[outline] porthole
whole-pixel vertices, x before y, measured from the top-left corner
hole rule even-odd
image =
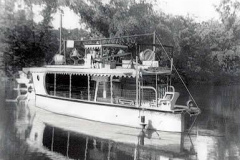
[[[39,82],[40,78],[39,75],[37,75],[37,79]]]

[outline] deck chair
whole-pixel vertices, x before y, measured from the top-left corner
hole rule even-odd
[[[158,106],[159,104],[162,108],[163,109],[169,111],[170,111],[174,110],[176,102],[180,94],[177,92],[165,92],[165,94],[163,98],[158,100]]]
[[[78,52],[76,48],[75,47],[70,55],[71,60],[73,60],[75,66],[76,65],[79,63],[77,62],[83,59],[79,53]]]
[[[53,59],[55,64],[57,65],[61,65],[64,64],[65,60],[63,59],[65,59],[63,55],[59,54],[56,54]]]

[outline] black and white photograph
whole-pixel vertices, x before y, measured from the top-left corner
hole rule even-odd
[[[0,160],[240,160],[240,0],[0,0]]]

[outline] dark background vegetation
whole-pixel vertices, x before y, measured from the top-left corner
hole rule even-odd
[[[219,15],[219,20],[210,20],[206,22],[197,23],[192,17],[175,16],[166,14],[160,11],[157,12],[153,10],[153,4],[145,0],[138,2],[131,0],[111,0],[106,4],[99,0],[25,0],[25,5],[23,9],[18,10],[14,10],[15,0],[5,0],[0,3],[1,7],[0,20],[0,50],[4,63],[6,70],[13,72],[23,67],[40,66],[50,62],[54,54],[58,53],[59,41],[59,32],[51,27],[52,15],[60,8],[64,6],[69,8],[79,15],[81,19],[79,23],[87,25],[86,29],[77,29],[69,30],[63,29],[63,37],[70,39],[85,39],[97,37],[109,37],[148,33],[154,32],[161,37],[161,41],[165,44],[174,46],[174,63],[183,78],[187,81],[202,83],[213,83],[217,84],[221,83],[238,82],[240,77],[240,2],[236,0],[222,0],[215,8]],[[33,17],[34,13],[32,9],[33,4],[41,5],[43,9],[41,13],[43,17],[43,21],[37,23],[33,21]]]

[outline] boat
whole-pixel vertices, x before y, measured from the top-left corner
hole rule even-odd
[[[69,55],[74,63],[67,65],[66,58],[66,53],[54,55],[54,64],[41,67],[34,67],[26,69],[31,72],[34,87],[36,108],[38,107],[54,113],[88,120],[112,124],[137,128],[143,128],[153,130],[176,132],[185,132],[186,112],[190,115],[199,115],[200,109],[191,105],[177,105],[176,102],[180,94],[175,89],[171,82],[171,77],[173,69],[173,58],[162,60],[159,54],[167,50],[163,48],[173,49],[167,45],[136,43],[131,45],[131,47],[125,44],[116,42],[123,42],[117,38],[101,39],[85,41],[81,41],[85,52],[73,46],[73,41],[64,40],[65,50],[67,46],[71,46],[73,50]],[[121,38],[136,38],[136,35]],[[135,48],[134,52],[132,48]]]

